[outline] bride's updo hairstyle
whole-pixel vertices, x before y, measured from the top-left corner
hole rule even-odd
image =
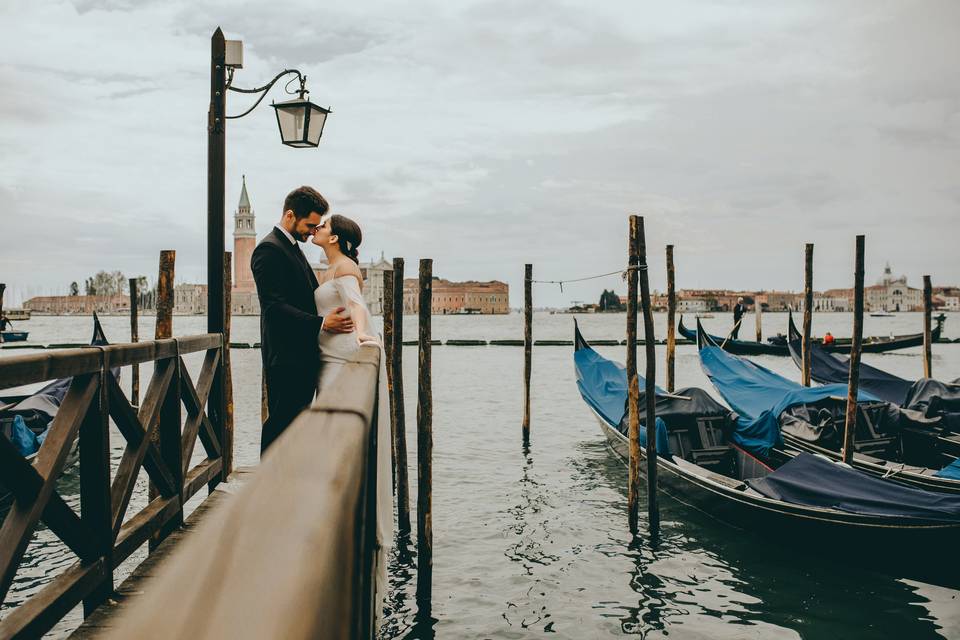
[[[330,230],[332,234],[337,236],[340,250],[348,257],[356,263],[359,263],[359,257],[358,248],[362,241],[362,234],[359,226],[352,220],[342,215],[334,214],[330,218]]]

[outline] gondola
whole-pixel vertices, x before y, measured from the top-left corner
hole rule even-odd
[[[13,342],[26,341],[28,337],[28,332],[22,331],[2,331],[0,335],[2,335],[2,339],[0,342]]]
[[[738,422],[751,439],[744,443],[750,451],[761,454],[780,447],[819,454],[838,461],[844,432],[847,383],[837,383],[814,387],[805,387],[747,359],[724,352],[701,330],[698,346],[702,368],[720,394],[740,417]],[[960,479],[952,477],[951,467],[955,460],[950,443],[943,440],[937,429],[939,420],[924,417],[922,413],[903,409],[859,389],[852,465],[855,469],[900,483],[928,490],[960,494]]]
[[[8,397],[0,398],[0,437],[5,438],[13,443],[18,452],[31,462],[35,459],[36,453],[46,436],[65,396],[71,385],[72,378],[62,378],[49,383],[36,392],[24,397]],[[109,344],[96,313],[93,315],[94,325],[90,346],[101,346]],[[4,485],[0,484],[0,517],[8,511],[13,497]],[[63,469],[69,468],[78,461],[77,441],[75,439]],[[119,379],[119,368],[110,370],[115,378]]]
[[[730,339],[719,336],[710,335],[711,340],[717,345],[722,345],[723,350],[736,355],[768,355],[789,356],[787,337],[781,335],[769,338],[766,342],[758,342]],[[923,341],[923,333],[885,337],[870,337],[863,339],[861,352],[874,353],[886,352],[921,345]],[[850,353],[851,338],[838,338],[828,345],[824,345],[818,341],[827,352]],[[686,328],[681,315],[678,325],[678,332],[685,338],[697,342],[697,331]],[[946,315],[940,314],[936,318],[936,325],[932,330],[932,341],[939,340]]]
[[[861,361],[859,372],[859,387],[886,401],[905,408],[922,411],[928,417],[942,416],[946,429],[960,433],[960,379],[950,382],[944,382],[930,378],[922,378],[918,380],[909,380],[886,372]],[[811,343],[811,378],[822,384],[837,383],[847,383],[849,376],[849,358],[825,352],[819,344]],[[798,368],[802,368],[801,335],[795,324],[791,315],[788,319],[788,344],[791,356]]]
[[[926,552],[942,557],[944,549],[960,540],[960,496],[944,495],[890,483],[813,454],[755,456],[736,441],[740,428],[731,412],[699,389],[689,388],[669,394],[657,389],[657,466],[660,491],[721,521],[775,540],[790,539],[806,545],[849,550],[849,558],[871,563],[879,553],[896,549],[910,555],[910,561],[943,568],[943,563],[932,563]],[[616,455],[626,460],[629,448],[625,429],[626,377],[624,367],[597,354],[583,338],[575,324],[574,360],[578,389]],[[683,402],[700,405],[683,411]],[[948,562],[956,566],[956,554],[950,554]],[[676,416],[660,410],[669,409],[673,405]]]

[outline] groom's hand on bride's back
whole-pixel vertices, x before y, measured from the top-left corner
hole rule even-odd
[[[350,317],[341,313],[345,311],[345,307],[338,307],[335,311],[324,317],[322,329],[332,333],[349,333],[354,330],[354,326]]]

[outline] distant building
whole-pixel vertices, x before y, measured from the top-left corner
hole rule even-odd
[[[960,311],[960,288],[954,287],[937,287],[933,289],[934,299],[934,306],[940,309],[950,311]]]
[[[436,315],[459,314],[509,314],[509,288],[507,284],[499,281],[477,282],[479,281],[453,282],[435,277],[432,283],[432,313]],[[404,280],[404,312],[410,314],[418,313],[419,305],[419,281],[413,278]]]
[[[207,303],[208,287],[204,284],[177,284],[174,288],[174,306],[173,313],[181,315],[198,315],[206,314],[207,308]]]
[[[909,287],[905,276],[894,278],[889,263],[885,266],[883,278],[876,285],[865,287],[864,292],[864,303],[866,311],[902,311],[923,310],[923,297],[922,290]]]
[[[677,301],[677,310],[681,312],[702,312],[710,310],[708,306],[707,300],[696,298],[684,298]]]
[[[372,315],[383,315],[384,289],[384,273],[392,270],[392,263],[385,259],[382,251],[378,260],[360,264],[361,270],[364,280],[364,289],[363,293],[365,302]]]
[[[33,313],[42,314],[89,314],[94,312],[103,313],[115,313],[129,310],[129,296],[125,295],[104,296],[86,295],[76,296],[40,296],[31,298],[23,303],[23,308]]]
[[[257,315],[261,312],[251,265],[252,254],[257,244],[255,216],[249,197],[244,174],[238,206],[234,216],[233,284],[231,291],[231,310],[234,315]]]

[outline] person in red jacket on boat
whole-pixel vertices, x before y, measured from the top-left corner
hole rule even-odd
[[[825,335],[823,339],[823,343],[825,346],[833,344],[835,340],[831,333],[828,331]]]

